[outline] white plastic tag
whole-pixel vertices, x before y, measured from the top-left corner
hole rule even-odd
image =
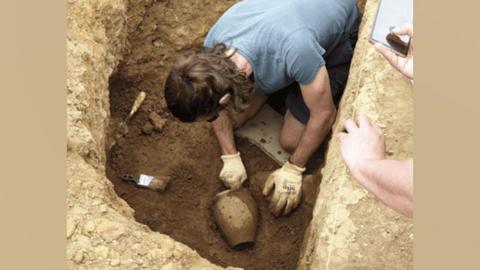
[[[139,180],[138,185],[146,187],[148,187],[151,182],[152,181],[154,177],[153,176],[145,175],[141,174],[139,178]]]

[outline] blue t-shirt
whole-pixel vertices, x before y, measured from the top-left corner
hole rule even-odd
[[[354,0],[245,0],[237,3],[227,10],[210,30],[204,42],[204,47],[212,47],[219,43],[223,43],[234,48],[251,63],[255,80],[256,90],[258,94],[268,94],[279,90],[295,81],[301,84],[309,84],[315,77],[321,67],[329,64],[329,58],[337,64],[350,62],[351,55],[340,53],[335,49],[345,42],[349,42],[349,36],[353,31],[357,31],[359,14]]]

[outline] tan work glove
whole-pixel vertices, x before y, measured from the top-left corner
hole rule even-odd
[[[221,158],[224,164],[219,176],[220,179],[227,188],[236,189],[241,187],[242,183],[247,179],[247,175],[246,170],[242,162],[239,151],[235,154],[229,155],[222,155]]]
[[[282,168],[276,170],[269,176],[263,190],[263,195],[266,196],[270,193],[272,188],[275,186],[274,194],[270,203],[270,210],[274,216],[278,216],[282,214],[287,215],[300,204],[302,193],[302,174],[305,170],[305,168],[301,168],[287,161]]]

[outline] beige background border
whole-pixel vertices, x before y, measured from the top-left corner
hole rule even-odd
[[[66,238],[65,227],[65,188],[66,117],[65,108],[66,93],[65,70],[65,4],[61,1],[0,1],[0,135],[0,176],[0,269],[65,269],[64,259]]]
[[[453,1],[415,0],[415,58],[415,160],[415,269],[479,269],[480,261],[480,178],[479,174],[480,164],[480,83],[480,42],[479,17],[480,3],[476,1]]]
[[[415,75],[415,261],[416,269],[477,269],[480,253],[480,195],[479,159],[480,147],[480,86],[480,56],[479,4],[474,1],[453,1],[415,0]],[[0,79],[0,122],[1,181],[0,192],[0,269],[63,269],[65,238],[65,137],[65,4],[57,1],[9,1],[0,1]]]

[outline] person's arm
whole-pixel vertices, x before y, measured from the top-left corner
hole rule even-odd
[[[226,111],[224,110],[219,113],[219,117],[211,123],[213,128],[221,149],[222,155],[229,155],[234,154],[238,152],[236,148],[234,139],[233,126],[231,121]]]
[[[335,119],[336,111],[331,94],[329,79],[327,70],[324,65],[318,72],[314,80],[309,85],[301,85],[301,90],[303,98],[310,112],[310,116],[304,131],[297,147],[290,158],[290,161],[294,164],[300,167],[304,167],[310,157],[324,139],[331,127]]]
[[[360,162],[355,170],[351,172],[353,177],[363,186],[372,193],[385,204],[400,213],[408,217],[413,217],[413,160],[404,161],[396,160],[383,159],[381,160],[369,160]]]
[[[237,153],[237,150],[235,145],[234,136],[233,130],[241,127],[249,120],[258,112],[265,102],[267,98],[265,95],[255,95],[249,106],[242,112],[238,112],[233,109],[234,108],[228,107],[223,110],[219,112],[219,116],[212,124],[215,134],[220,145],[221,149],[223,155],[227,155]]]
[[[234,189],[240,188],[242,184],[247,178],[247,173],[239,153],[236,148],[233,133],[233,129],[231,121],[226,112],[222,111],[219,116],[212,124],[222,152],[221,158],[223,162],[223,166],[219,176],[219,178],[227,188]]]
[[[413,160],[406,161],[390,160],[385,157],[385,145],[383,132],[380,127],[371,123],[367,117],[360,115],[356,123],[353,119],[346,120],[344,124],[345,131],[337,134],[340,144],[341,155],[352,176],[363,186],[377,197],[385,204],[402,214],[412,218],[413,212]]]
[[[219,116],[212,124],[213,128],[221,149],[222,154],[221,158],[224,164],[219,176],[220,179],[226,187],[235,189],[240,187],[243,182],[247,179],[247,175],[246,170],[235,144],[234,135],[233,130],[244,124],[249,119],[254,116],[264,103],[266,99],[266,97],[262,95],[257,95],[252,101],[249,107],[245,111],[236,113],[227,109],[220,111]]]
[[[248,121],[253,118],[266,102],[267,98],[265,95],[255,95],[255,96],[248,107],[243,111],[242,112],[238,112],[231,108],[227,111],[227,113],[230,118],[232,125],[233,129],[235,130],[242,127]]]
[[[328,75],[324,65],[317,73],[316,77],[309,85],[301,85],[301,89],[304,100],[310,111],[310,117],[300,139],[299,143],[294,152],[281,168],[275,171],[268,177],[263,190],[263,195],[267,196],[275,186],[274,193],[270,202],[270,211],[276,216],[290,214],[292,210],[298,208],[302,194],[302,175],[305,170],[305,164],[313,153],[321,143],[331,127],[335,117],[336,111],[331,95]]]

